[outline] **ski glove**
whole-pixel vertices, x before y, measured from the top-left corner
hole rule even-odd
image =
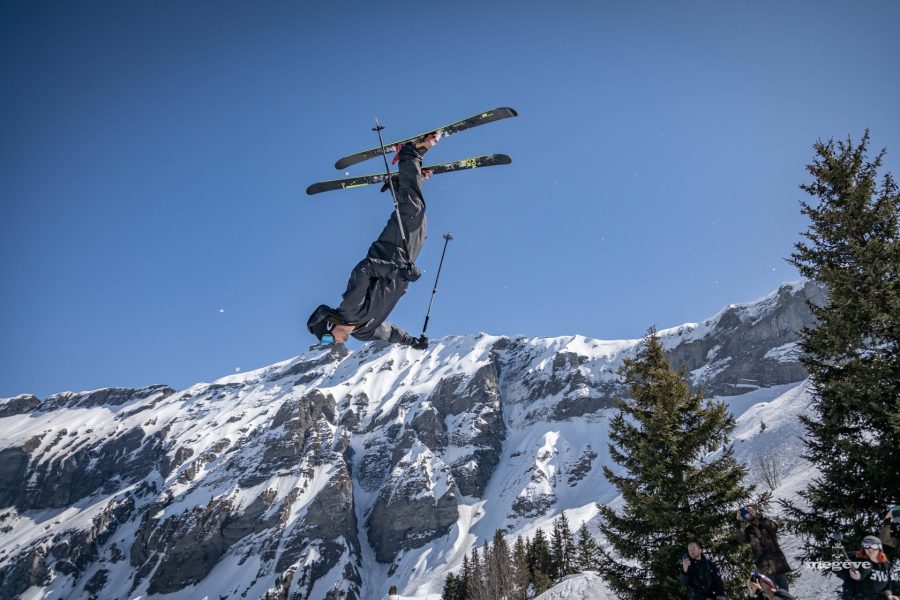
[[[410,282],[414,282],[418,280],[421,276],[421,271],[416,265],[412,263],[408,263],[407,267],[402,270],[401,274],[404,279]]]

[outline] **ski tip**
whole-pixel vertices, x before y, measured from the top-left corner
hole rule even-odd
[[[514,117],[518,116],[518,112],[514,109],[510,107],[500,107],[500,108],[496,110],[501,111],[507,111],[511,114],[509,115]]]

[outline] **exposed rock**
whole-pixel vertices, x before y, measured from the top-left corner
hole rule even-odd
[[[560,421],[566,420],[592,413],[602,409],[610,408],[614,406],[613,398],[624,393],[624,386],[610,383],[596,383],[592,385],[587,382],[575,382],[573,377],[572,386],[583,385],[580,391],[564,397],[554,407],[552,415],[553,420]]]
[[[555,494],[537,494],[535,495],[521,495],[517,497],[512,506],[512,513],[510,516],[516,518],[522,517],[531,518],[544,515],[557,501]]]
[[[0,399],[0,418],[27,413],[37,408],[40,404],[40,400],[35,395],[20,395],[10,398]]]
[[[567,481],[570,486],[574,486],[580,481],[584,479],[590,472],[592,468],[593,462],[598,456],[589,444],[584,450],[575,463],[569,471],[569,476]]]
[[[13,505],[20,496],[24,487],[27,476],[27,468],[30,458],[28,453],[21,447],[13,447],[0,450],[0,508],[5,508]]]
[[[414,417],[411,423],[411,427],[415,430],[420,441],[421,441],[431,449],[435,451],[444,449],[447,444],[447,432],[444,420],[434,407],[428,406]]]
[[[13,504],[21,511],[32,509],[65,507],[101,490],[113,491],[117,489],[116,480],[128,483],[139,481],[156,468],[162,453],[161,440],[155,436],[146,437],[141,428],[135,428],[120,436],[80,448],[64,458],[40,461],[40,457],[34,457],[34,463],[27,475],[28,485],[21,471],[23,462],[27,456],[22,448],[9,448],[0,452],[0,509]],[[63,429],[58,439],[65,433]]]
[[[492,360],[468,378],[458,376],[442,380],[428,398],[428,402],[443,418],[438,431],[435,421],[438,415],[422,422],[427,425],[424,436],[414,420],[413,425],[420,440],[434,450],[441,450],[449,443],[457,447],[471,448],[470,452],[454,461],[452,468],[454,478],[462,495],[480,497],[498,464],[506,432],[503,420],[499,378],[499,367],[496,360]],[[450,431],[446,426],[448,419],[465,414],[464,420],[453,419],[458,426]]]
[[[128,522],[135,508],[134,499],[129,495],[119,500],[114,499],[109,502],[104,510],[92,520],[92,527],[87,530],[69,530],[56,535],[53,539],[50,554],[58,560],[55,568],[61,572],[74,574],[78,576],[100,557],[100,549],[116,531],[121,523]]]
[[[97,571],[85,585],[83,589],[94,597],[100,592],[107,582],[109,575],[109,571],[106,569],[101,569]]]
[[[68,392],[52,395],[42,402],[40,406],[40,410],[57,410],[61,408],[87,408],[104,405],[117,406],[132,402],[144,400],[151,398],[155,400],[165,398],[175,393],[175,390],[165,385],[154,385],[139,389],[121,388],[106,388],[90,392],[74,393]]]
[[[781,360],[772,357],[771,350],[799,341],[798,332],[804,327],[812,325],[814,320],[807,303],[822,304],[825,298],[823,290],[814,284],[808,282],[798,289],[789,285],[782,286],[769,300],[748,310],[747,306],[731,306],[723,312],[711,333],[700,339],[675,345],[669,352],[670,361],[677,368],[683,365],[694,374],[694,383],[703,387],[707,395],[736,395],[757,387],[766,387],[804,380],[807,374],[797,359]],[[717,366],[709,367],[716,359],[720,361]]]
[[[135,544],[142,547],[132,550],[132,562],[154,554],[158,556],[159,563],[150,580],[148,588],[149,593],[172,593],[203,579],[232,545],[250,533],[261,531],[272,525],[274,521],[259,518],[271,506],[273,494],[265,493],[257,497],[244,512],[238,515],[232,514],[233,501],[230,497],[214,498],[204,507],[199,507],[159,522],[151,519],[146,522]]]
[[[301,377],[295,382],[295,386],[315,379],[319,374],[314,372],[318,369],[327,365],[343,360],[350,353],[342,343],[334,346],[320,346],[318,347],[326,351],[309,359],[301,359],[293,362],[283,369],[274,374],[273,378],[285,378],[299,375],[304,376],[312,375],[312,378]]]
[[[435,539],[447,534],[450,528],[460,518],[456,496],[450,490],[435,501],[434,497],[426,496],[416,497],[420,489],[414,487],[401,489],[392,496],[387,492],[382,492],[368,520],[369,542],[375,550],[376,559],[383,563],[391,563],[400,550],[408,550],[420,547]]]
[[[313,545],[319,558],[314,561],[308,561],[298,570],[290,574],[293,584],[309,593],[316,581],[337,565],[346,551],[357,557],[360,551],[357,539],[357,523],[353,495],[353,484],[345,467],[337,471],[322,490],[308,506],[306,516],[290,533],[276,567],[277,571],[286,573]],[[345,566],[345,580],[361,586],[361,577],[355,565],[348,562]]]
[[[180,446],[176,451],[172,457],[170,458],[168,454],[164,455],[160,463],[160,472],[164,478],[167,477],[176,469],[192,456],[194,452],[190,447],[184,446]]]
[[[328,425],[333,424],[336,419],[334,398],[315,389],[303,397],[284,401],[274,417],[269,432],[261,441],[265,448],[261,461],[246,470],[241,479],[241,486],[250,487],[269,477],[275,472],[282,470],[295,470],[309,453],[313,459],[311,467],[327,459],[327,445],[322,443],[322,437],[330,438],[331,434]],[[319,420],[322,420],[324,429],[319,430]]]
[[[0,598],[15,598],[32,586],[40,586],[47,585],[51,578],[51,572],[45,563],[46,550],[39,546],[27,550],[18,556],[6,566],[0,570]]]

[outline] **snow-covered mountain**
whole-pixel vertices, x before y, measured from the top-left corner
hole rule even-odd
[[[358,351],[318,347],[283,363],[178,391],[166,386],[58,394],[42,400],[26,395],[0,400],[0,598],[261,598],[383,598],[393,584],[406,599],[439,595],[447,572],[459,567],[464,556],[500,528],[512,535],[532,535],[563,511],[575,526],[596,516],[595,502],[613,502],[617,496],[598,468],[608,462],[607,426],[612,398],[625,392],[615,373],[625,357],[633,356],[638,340],[602,341],[581,337],[513,338],[476,334],[436,340],[426,352],[374,343]],[[756,302],[729,306],[711,319],[659,332],[676,365],[686,365],[695,384],[727,400],[738,419],[736,455],[749,464],[764,454],[777,466],[776,493],[795,494],[810,471],[800,459],[797,413],[809,410],[803,371],[796,357],[797,330],[811,322],[806,300],[821,301],[820,288],[795,282]],[[595,590],[599,583],[587,575],[563,584]]]

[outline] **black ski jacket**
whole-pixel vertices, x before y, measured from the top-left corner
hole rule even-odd
[[[843,580],[841,600],[885,600],[885,591],[891,589],[892,582],[891,563],[888,561],[883,563],[870,563],[871,568],[858,568],[861,577],[859,581],[852,580],[849,570],[841,570],[837,572],[838,577]],[[865,561],[865,558],[857,558],[853,560]]]
[[[397,218],[397,211],[393,211],[378,239],[370,247],[366,257],[353,269],[341,305],[335,310],[345,322],[357,326],[351,335],[360,341],[383,340],[396,343],[409,341],[409,336],[402,330],[385,321],[406,290],[409,282],[419,279],[420,272],[414,263],[424,243],[426,233],[425,204],[419,184],[421,177],[421,162],[424,151],[418,149],[411,143],[406,143],[399,152],[399,171],[396,191],[401,223],[407,240],[404,244]]]
[[[690,565],[686,573],[679,565],[678,574],[678,581],[687,588],[689,600],[714,600],[725,597],[724,585],[716,565],[704,555],[698,560],[690,559]]]

